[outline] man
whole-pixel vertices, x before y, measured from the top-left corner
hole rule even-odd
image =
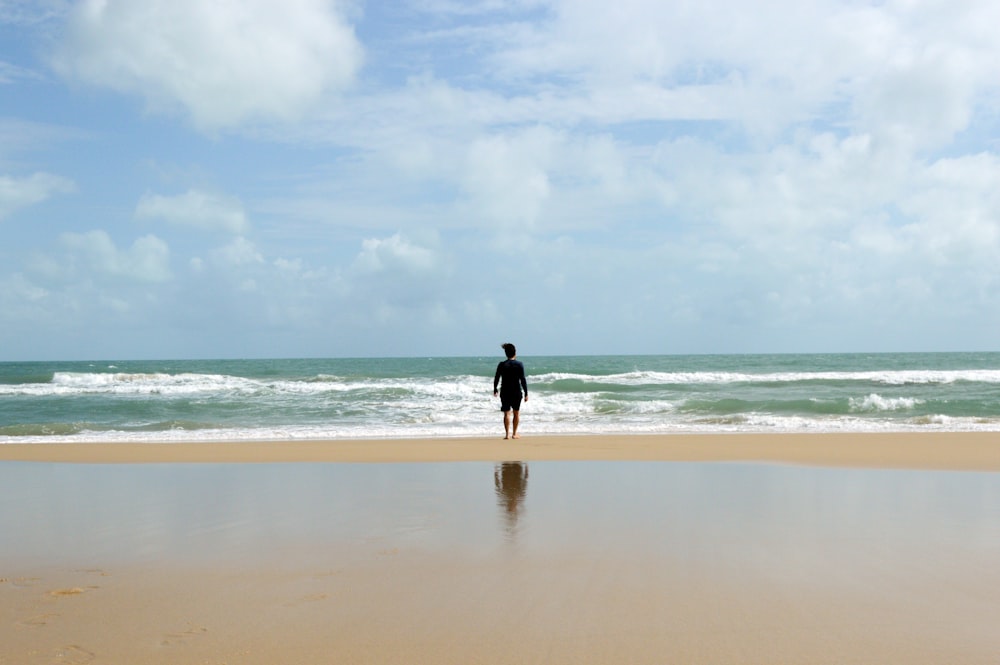
[[[503,416],[505,435],[504,439],[518,439],[519,410],[522,399],[522,389],[524,402],[528,401],[528,392],[524,367],[522,363],[516,359],[516,349],[513,343],[506,343],[502,345],[507,359],[500,362],[497,367],[494,379],[494,398],[499,394]],[[498,383],[500,387],[498,392]]]

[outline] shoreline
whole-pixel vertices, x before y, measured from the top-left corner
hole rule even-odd
[[[112,464],[199,463],[399,463],[501,461],[654,461],[677,462],[751,462],[838,467],[987,471],[1000,471],[1000,434],[992,432],[891,432],[883,433],[803,433],[551,435],[529,436],[515,440],[492,438],[367,439],[359,440],[297,440],[210,442],[132,443],[21,443],[0,445],[0,461]]]

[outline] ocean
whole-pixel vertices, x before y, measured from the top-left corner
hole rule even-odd
[[[492,396],[492,380],[498,357],[10,362],[0,363],[0,443],[110,441],[187,441],[496,436],[502,433],[499,401]],[[861,354],[518,356],[526,365],[530,400],[521,406],[521,434],[567,434],[768,432],[1000,431],[1000,353]]]

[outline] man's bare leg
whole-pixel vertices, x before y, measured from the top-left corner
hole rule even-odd
[[[514,410],[513,413],[513,423],[512,430],[513,428],[512,438],[517,439],[519,438],[518,432],[519,418],[519,411]]]
[[[507,410],[504,414],[503,421],[504,425],[505,435],[504,439],[506,440],[510,438],[510,430],[511,412]],[[515,439],[516,437],[516,424],[515,426]],[[515,413],[515,424],[516,422],[516,411]]]

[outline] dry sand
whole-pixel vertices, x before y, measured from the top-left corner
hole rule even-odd
[[[822,554],[825,544],[795,540],[776,553],[792,567],[776,575],[748,562],[769,552],[747,552],[747,558],[664,559],[661,553],[604,544],[598,532],[582,551],[499,551],[480,556],[421,551],[387,543],[343,544],[343,553],[324,562],[295,557],[264,566],[236,561],[225,566],[174,561],[116,566],[27,564],[0,570],[0,664],[85,663],[244,664],[303,663],[838,663],[997,663],[1000,645],[1000,570],[993,564],[997,543],[987,540],[986,549],[932,548],[910,555],[904,548],[871,542],[835,543],[835,549],[853,555],[826,568],[806,559]],[[467,439],[180,444],[45,444],[0,446],[0,461],[119,463],[296,462],[393,462],[590,460],[745,461],[813,466],[1000,471],[1000,434],[943,434],[527,437],[518,441]],[[17,552],[17,534],[2,534],[3,549]],[[703,523],[704,534],[719,528],[717,524]],[[836,520],[839,515],[826,513],[815,519]]]

